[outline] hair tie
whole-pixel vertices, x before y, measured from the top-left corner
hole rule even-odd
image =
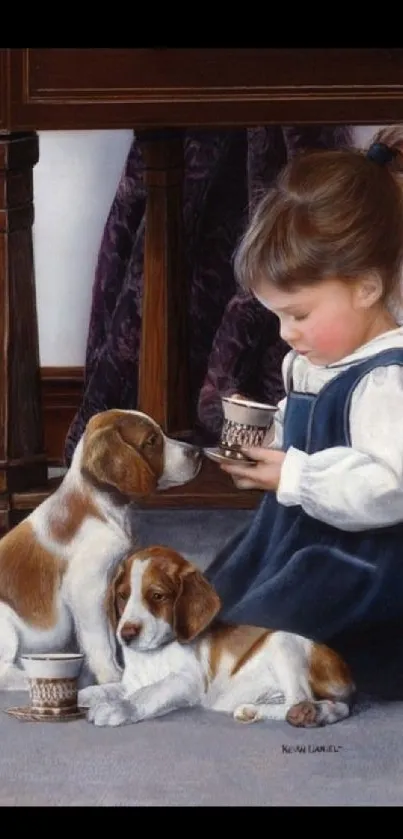
[[[384,143],[380,142],[376,142],[371,145],[367,152],[366,157],[380,165],[385,165],[389,163],[397,156],[398,150],[390,147]]]

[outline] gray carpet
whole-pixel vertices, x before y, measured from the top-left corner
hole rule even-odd
[[[0,711],[0,806],[326,806],[397,806],[403,803],[403,702],[370,702],[362,697],[352,717],[336,725],[316,730],[295,729],[285,723],[273,722],[243,725],[224,715],[195,709],[177,712],[166,717],[118,729],[96,729],[84,720],[63,724],[21,722]],[[203,569],[220,545],[252,514],[244,511],[187,511],[148,511],[142,514],[142,543],[167,543],[182,551]],[[0,694],[0,708],[26,703],[27,695],[4,692]]]

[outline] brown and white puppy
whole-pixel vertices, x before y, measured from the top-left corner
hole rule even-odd
[[[285,720],[296,726],[320,726],[338,721],[348,716],[354,687],[347,665],[334,651],[299,635],[244,625],[231,626],[213,621],[221,606],[218,596],[201,572],[175,551],[165,547],[155,546],[134,553],[122,564],[108,590],[108,609],[123,651],[124,673],[120,684],[93,686],[80,691],[78,703],[89,708],[88,720],[98,726],[114,726],[137,722],[188,706],[198,705],[214,710],[233,714],[236,720],[250,722],[265,719]]]
[[[75,639],[85,654],[88,668],[98,682],[109,682],[121,678],[121,671],[116,660],[116,640],[104,609],[105,591],[117,564],[136,544],[136,501],[158,490],[185,483],[195,477],[201,465],[200,452],[193,446],[168,438],[151,418],[139,411],[108,410],[95,415],[89,422],[75,451],[71,465],[58,489],[25,519],[0,540],[0,688],[25,686],[26,682],[19,664],[20,655],[24,653],[57,651],[71,647]]]

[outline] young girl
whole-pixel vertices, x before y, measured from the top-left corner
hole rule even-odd
[[[350,664],[359,687],[388,695],[402,693],[403,683],[385,684],[396,663],[394,678],[403,671],[403,331],[396,313],[403,260],[403,130],[396,128],[381,131],[367,153],[352,149],[310,152],[295,158],[284,168],[276,184],[258,205],[236,254],[235,267],[239,281],[280,318],[282,337],[292,348],[282,363],[286,397],[279,405],[272,448],[249,448],[244,451],[257,462],[252,465],[225,464],[221,467],[241,486],[267,491],[249,527],[227,544],[206,572],[223,600],[222,619],[229,622],[246,623],[295,632],[328,644],[342,653]]]

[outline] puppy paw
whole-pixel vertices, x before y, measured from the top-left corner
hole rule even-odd
[[[246,723],[256,722],[260,719],[258,706],[251,704],[243,704],[236,708],[233,715],[235,720],[239,722]]]
[[[133,706],[126,700],[117,700],[113,701],[102,701],[96,702],[90,706],[87,716],[87,720],[96,726],[103,727],[118,727],[136,722]]]
[[[78,691],[78,703],[79,707],[90,707],[93,701],[100,698],[100,685],[93,685],[82,689]]]
[[[290,707],[286,715],[286,720],[292,725],[299,727],[317,727],[332,724],[348,717],[350,713],[350,709],[347,703],[339,701],[324,700],[320,701],[305,700]]]
[[[319,710],[316,702],[309,700],[305,700],[291,706],[286,714],[286,721],[290,724],[296,727],[314,727],[320,724],[319,721]]]

